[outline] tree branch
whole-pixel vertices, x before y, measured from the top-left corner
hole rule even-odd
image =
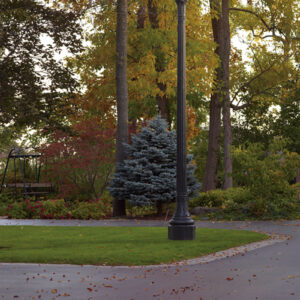
[[[275,86],[271,87],[270,87],[258,92],[253,94],[248,102],[244,104],[240,105],[235,105],[231,103],[230,106],[233,110],[241,110],[248,107],[251,104],[254,97],[262,94],[266,94],[267,91],[276,88],[276,86],[274,87]],[[275,95],[271,95],[269,96],[273,96]]]
[[[257,13],[247,9],[239,8],[229,8],[229,10],[235,11],[239,11],[252,14],[254,15],[261,20],[261,21],[267,29],[267,30],[272,32],[272,35],[268,35],[263,37],[260,36],[262,35],[255,35],[253,28],[251,28],[252,33],[254,37],[259,37],[263,39],[269,37],[275,37],[281,39],[284,43],[285,39],[280,36],[275,34],[275,29],[279,31],[280,34],[284,35],[284,34],[279,28],[275,28],[275,26],[269,26],[265,20],[258,14]]]
[[[268,26],[268,25],[264,19],[259,15],[257,13],[247,9],[239,8],[229,8],[229,10],[235,11],[239,11],[249,13],[254,15],[262,21],[262,22],[269,31],[272,31],[272,27]]]
[[[263,74],[269,71],[275,64],[274,62],[273,64],[268,67],[267,69],[263,70],[258,74],[250,79],[249,81],[245,83],[237,90],[232,99],[232,103],[236,98],[238,94],[239,94],[241,90],[245,88],[247,86],[248,86],[255,80]]]

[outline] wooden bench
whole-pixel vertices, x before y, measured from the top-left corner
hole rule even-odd
[[[3,186],[11,189],[15,189],[24,190],[21,192],[25,195],[32,195],[37,197],[40,196],[44,195],[49,194],[52,189],[53,185],[50,183],[30,183],[26,182],[25,184],[23,183],[10,183]],[[24,187],[25,185],[26,191],[25,193]]]
[[[28,188],[52,188],[52,184],[50,183],[25,183],[25,187]],[[24,188],[24,183],[12,183],[5,185],[6,187],[13,188]]]

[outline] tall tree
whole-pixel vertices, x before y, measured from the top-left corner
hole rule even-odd
[[[229,5],[228,0],[222,0],[221,32],[221,49],[220,56],[222,68],[222,76],[223,74],[222,83],[222,100],[223,108],[222,112],[223,116],[224,138],[224,176],[223,189],[227,189],[232,187],[232,162],[231,149],[232,139],[230,109],[230,104],[229,76],[230,74],[229,69],[230,47],[230,37],[229,14]]]
[[[216,45],[215,53],[219,56],[220,61],[218,66],[216,69],[216,75],[213,92],[211,96],[210,107],[209,139],[207,160],[202,190],[207,191],[216,188],[217,172],[217,163],[220,144],[219,140],[221,127],[221,109],[222,107],[224,135],[224,177],[223,188],[226,189],[232,186],[232,160],[230,152],[231,138],[230,104],[229,77],[230,37],[229,19],[228,0],[211,0],[210,4],[212,20],[212,25],[214,41]]]
[[[222,81],[218,81],[218,68],[216,78],[217,90],[220,94],[220,102],[222,106],[224,137],[224,180],[223,185],[225,189],[232,186],[232,162],[230,151],[232,141],[230,108],[243,114],[246,108],[249,113],[249,107],[261,109],[263,106],[267,111],[272,104],[279,104],[278,99],[287,83],[291,78],[295,78],[295,65],[292,61],[297,61],[297,28],[299,28],[299,10],[297,10],[297,1],[278,0],[274,1],[257,0],[248,2],[247,6],[242,6],[239,1],[231,1],[232,7],[228,8],[228,0],[211,0],[212,13],[214,7],[219,18],[215,21],[222,23],[220,30],[221,36],[218,41],[214,35],[215,41],[220,49],[218,54],[222,73]],[[230,16],[233,36],[239,30],[249,33],[247,41],[248,55],[248,61],[243,61],[239,52],[235,48],[230,58],[231,68],[229,73],[230,42],[229,11],[232,11]],[[208,157],[203,189],[215,188],[213,184],[208,186],[208,182],[215,182],[216,164],[210,164],[213,153],[211,139]],[[219,122],[211,118],[210,128],[214,133],[219,127]],[[216,107],[211,100],[210,109],[211,116]],[[214,33],[216,27],[212,21]],[[246,63],[249,68],[245,68]],[[213,169],[209,169],[210,165]]]
[[[116,164],[116,168],[118,171],[119,166],[126,158],[126,154],[123,143],[128,143],[128,97],[127,74],[127,33],[128,7],[127,0],[117,0],[117,15],[116,38],[116,89],[117,111],[117,133]],[[115,197],[113,205],[113,216],[122,216],[126,215],[125,199],[120,199]]]
[[[136,119],[137,124],[156,115],[159,110],[163,112],[164,116],[168,115],[169,120],[172,125],[176,114],[176,67],[177,63],[176,56],[177,47],[176,40],[177,35],[175,22],[177,17],[176,3],[172,0],[163,2],[157,1],[140,0],[131,2],[128,8],[128,24],[127,65],[129,112],[129,120]],[[115,30],[116,21],[115,14],[117,9],[114,1],[102,1],[100,10],[93,10],[94,30],[87,37],[91,45],[77,63],[78,69],[82,78],[93,78],[101,81],[101,88],[104,96],[115,100],[115,58],[114,54],[115,44]],[[187,111],[192,115],[201,104],[200,96],[209,95],[211,86],[207,84],[212,82],[212,71],[217,61],[213,52],[214,43],[209,39],[209,18],[201,12],[199,0],[190,0],[186,10],[189,17],[187,21],[187,99],[198,96],[198,101],[193,101],[193,109]]]
[[[221,103],[220,94],[218,91],[218,86],[222,79],[222,71],[220,63],[215,70],[216,76],[213,90],[211,95],[209,115],[209,136],[207,157],[203,183],[202,188],[204,192],[211,190],[216,189],[217,173],[218,154],[220,146],[219,142],[221,127]],[[215,0],[210,1],[211,14],[211,18],[214,41],[216,43],[215,54],[220,57],[221,47],[220,49],[221,41],[221,26],[220,11],[221,7],[219,2]]]

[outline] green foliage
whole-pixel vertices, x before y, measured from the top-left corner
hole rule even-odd
[[[249,190],[242,188],[231,188],[224,191],[219,189],[215,190],[211,190],[205,193],[201,193],[198,197],[191,199],[189,203],[189,207],[192,208],[199,206],[210,207],[220,207],[233,206],[236,204],[245,204],[250,198],[250,194]]]
[[[154,206],[141,206],[131,205],[129,202],[126,209],[126,215],[134,218],[135,217],[144,217],[148,215],[154,215],[156,211],[156,210]]]
[[[286,145],[288,150],[300,154],[300,87],[296,88],[297,83],[299,85],[296,80],[293,82],[291,81],[285,90],[286,95],[283,98],[280,104],[280,109],[275,118],[271,118],[270,130],[271,130],[273,136],[282,136],[289,139],[289,143]]]
[[[4,205],[6,204],[0,203],[0,216],[5,216],[6,214],[6,207],[8,206]]]
[[[103,198],[102,201],[79,202],[75,205],[72,205],[73,209],[71,211],[72,218],[77,219],[81,219],[85,220],[92,219],[98,220],[96,219],[101,219],[111,214],[111,201],[107,202],[103,202]]]
[[[193,158],[195,162],[196,166],[195,171],[195,175],[200,182],[203,182],[203,180],[205,169],[207,153],[208,145],[208,131],[206,131],[202,130],[198,135],[191,140],[190,144],[191,144],[190,148],[193,154]]]
[[[25,200],[20,202],[16,202],[7,205],[6,212],[9,218],[22,219],[20,218],[31,219],[29,218],[45,219],[100,219],[111,214],[111,205],[112,199],[107,195],[105,195],[99,199],[95,200],[90,200],[86,202],[77,202],[69,203],[62,199],[57,199],[42,201]]]
[[[15,196],[14,194],[4,193],[6,192],[1,192],[0,195],[0,216],[5,216],[7,214],[7,210],[6,209],[8,205],[13,203],[15,200]],[[19,194],[18,197],[16,198],[19,198]]]
[[[1,192],[0,195],[0,203],[9,204],[14,202],[15,200],[15,195],[10,193]]]
[[[41,204],[39,216],[42,218],[48,218],[52,219],[66,218],[64,217],[70,218],[71,216],[69,208],[67,204],[64,200],[65,199],[57,199],[53,200],[47,200],[42,202]],[[35,214],[34,217],[38,217]]]
[[[267,152],[263,150],[262,144],[250,144],[246,149],[240,148],[234,149],[233,153],[234,165],[234,178],[239,185],[244,185],[249,189],[251,196],[247,204],[249,214],[259,217],[272,217],[288,216],[289,213],[292,212],[297,203],[297,189],[289,183],[296,177],[297,171],[300,167],[300,156],[296,153],[285,151],[286,140],[282,139],[275,139]]]
[[[0,124],[13,125],[19,128],[28,125],[34,127],[42,123],[52,127],[62,123],[66,113],[65,109],[69,104],[68,98],[74,93],[77,84],[69,69],[56,59],[57,52],[67,49],[74,54],[78,53],[81,49],[81,31],[77,15],[65,10],[55,9],[45,5],[41,1],[27,0],[0,0],[0,99]],[[48,43],[41,42],[46,38],[50,39]]]
[[[129,119],[138,121],[154,117],[157,113],[158,99],[167,107],[169,120],[173,123],[176,118],[176,103],[177,29],[176,25],[177,15],[176,3],[172,0],[162,1],[139,1],[133,0],[128,7],[128,46],[127,67],[129,102]],[[71,63],[81,76],[83,84],[87,85],[89,90],[93,90],[94,95],[101,99],[115,99],[115,65],[116,33],[114,29],[116,24],[116,6],[114,2],[106,1],[101,1],[101,10],[91,8],[86,1],[80,1],[78,4],[82,10],[87,12],[87,18],[92,16],[94,24],[93,31],[88,33],[86,37],[90,44],[86,51],[80,58],[76,57]],[[213,79],[213,70],[218,61],[213,51],[215,46],[210,36],[211,28],[210,16],[202,7],[202,2],[198,0],[190,0],[186,8],[188,14],[186,35],[187,43],[187,58],[186,62],[187,80],[187,105],[195,108],[197,114],[202,115],[198,108],[204,104],[201,100],[204,95],[209,96]],[[70,6],[76,7],[73,0],[59,0]]]
[[[33,203],[31,203],[28,199],[27,201],[19,202],[15,202],[12,204],[8,204],[6,209],[6,213],[9,218],[21,219],[25,219],[34,217],[35,214],[34,213]]]
[[[243,112],[244,117],[238,120],[234,120],[233,133],[234,138],[233,143],[236,146],[243,144],[258,143],[263,143],[267,149],[275,137],[283,137],[289,141],[286,145],[286,149],[292,152],[296,152],[300,155],[300,108],[299,104],[300,94],[300,87],[297,88],[297,79],[294,80],[291,80],[282,87],[280,89],[281,94],[276,94],[276,107],[270,108],[270,102],[257,101],[252,103],[252,105],[245,109]]]

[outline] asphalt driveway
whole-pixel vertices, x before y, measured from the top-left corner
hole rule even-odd
[[[272,234],[289,236],[287,240],[283,240],[254,250],[246,249],[236,252],[234,256],[226,255],[217,255],[207,261],[201,260],[188,264],[141,267],[76,266],[69,265],[8,264],[4,263],[0,264],[0,299],[20,299],[24,300],[47,299],[63,299],[86,300],[90,299],[105,300],[146,300],[150,299],[165,300],[171,299],[208,300],[248,300],[252,299],[273,300],[300,299],[300,221],[283,221],[281,222],[196,222],[197,227],[232,228],[242,230],[256,230]],[[84,221],[15,220],[0,219],[0,225],[4,226],[15,225],[84,226],[167,226],[165,222],[126,220]]]

